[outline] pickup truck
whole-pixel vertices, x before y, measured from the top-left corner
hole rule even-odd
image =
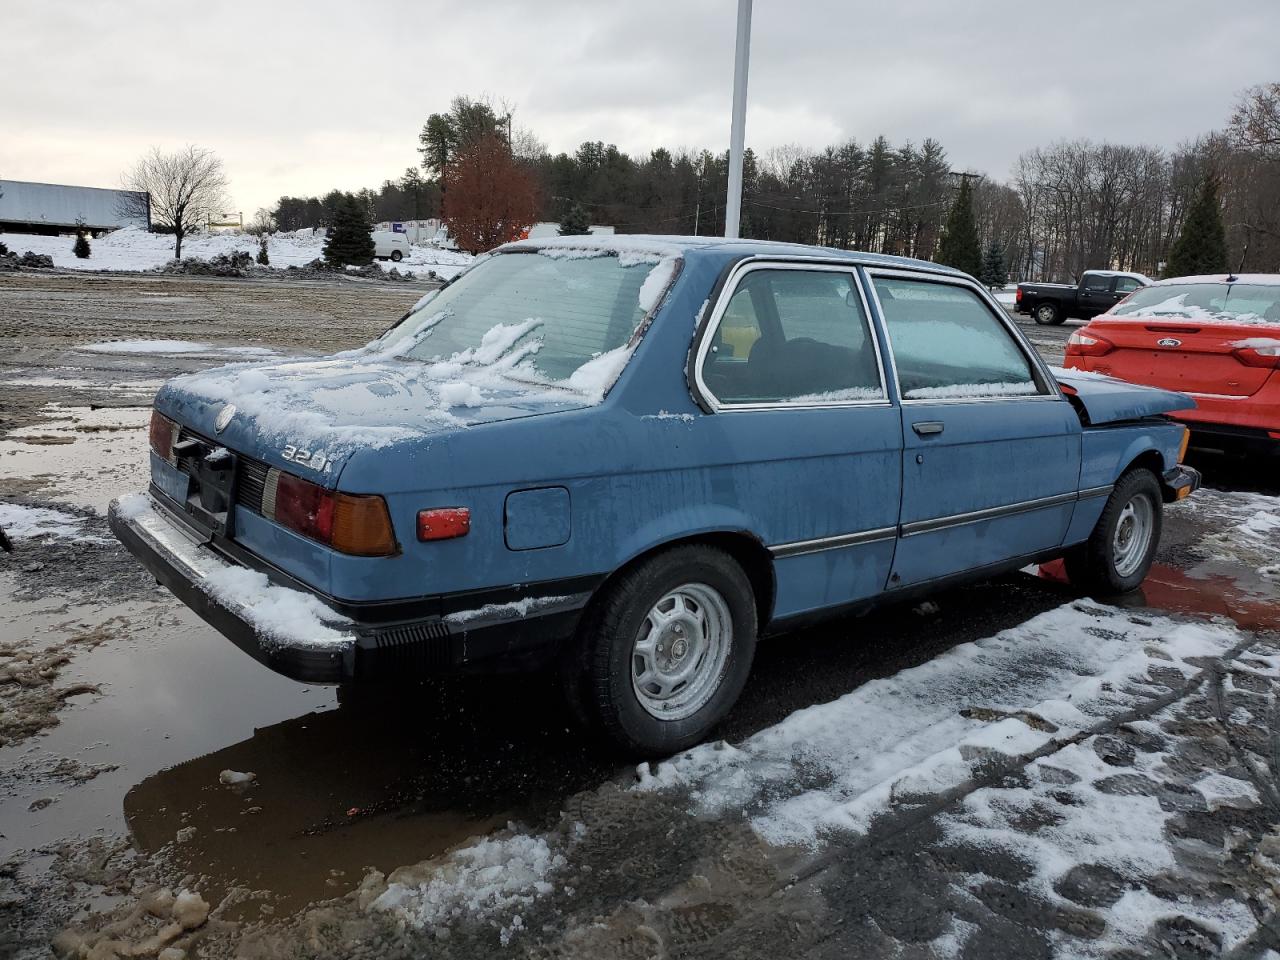
[[[1041,325],[1059,325],[1069,318],[1088,320],[1107,311],[1118,302],[1135,290],[1151,284],[1152,280],[1143,274],[1101,270],[1094,270],[1083,273],[1079,285],[1039,283],[1021,283],[1017,286],[1015,298],[1015,312],[1030,315]]]

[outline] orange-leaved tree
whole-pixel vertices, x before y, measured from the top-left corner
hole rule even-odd
[[[537,184],[533,174],[514,157],[506,140],[498,134],[489,134],[478,138],[458,151],[446,169],[442,217],[451,236],[462,250],[478,254],[517,238],[535,222],[539,208]]]

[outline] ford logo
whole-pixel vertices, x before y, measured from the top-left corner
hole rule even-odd
[[[236,412],[236,407],[232,404],[228,404],[221,409],[214,422],[215,433],[221,433],[231,421]]]
[[[1162,338],[1157,341],[1157,345],[1168,348],[1173,348],[1181,346],[1182,342],[1180,340],[1173,338]]]

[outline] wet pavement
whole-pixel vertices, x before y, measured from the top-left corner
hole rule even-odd
[[[240,939],[233,925],[256,922],[260,955],[356,955],[368,943],[373,955],[417,955],[422,945],[411,934],[343,907],[322,921],[351,929],[306,932],[304,906],[355,893],[368,874],[426,860],[514,822],[531,831],[564,831],[565,811],[595,832],[575,856],[596,870],[588,900],[560,901],[539,915],[550,930],[542,956],[902,955],[903,944],[933,942],[957,915],[982,932],[968,939],[965,956],[1045,956],[1055,934],[1096,922],[1069,912],[1019,930],[1016,920],[1040,909],[1018,903],[1018,868],[999,858],[944,849],[939,804],[819,863],[760,843],[740,816],[709,824],[690,814],[685,797],[633,797],[634,766],[572,727],[551,677],[460,678],[349,692],[295,683],[260,667],[146,578],[106,531],[100,515],[111,498],[145,486],[145,426],[150,395],[165,376],[228,361],[216,346],[249,342],[283,354],[353,346],[377,332],[421,294],[413,287],[292,285],[112,278],[20,278],[0,278],[0,310],[15,348],[0,364],[0,502],[54,507],[81,518],[76,536],[20,540],[16,552],[0,558],[0,792],[0,952],[42,957],[49,938],[96,910],[127,911],[143,888],[197,885],[225,927],[210,927],[209,955],[228,955]],[[1048,570],[1041,576],[1019,574],[762,644],[748,689],[716,736],[736,744],[797,711],[929,661],[948,649],[1022,623],[1076,596]],[[1177,507],[1169,513],[1158,566],[1127,607],[1229,619],[1260,639],[1280,630],[1276,582],[1254,566],[1205,551],[1224,516]],[[115,337],[183,338],[216,345],[202,353],[107,355],[77,348]],[[1280,484],[1232,458],[1198,458],[1211,486],[1277,495]],[[442,956],[491,956],[493,929],[462,927]],[[957,893],[974,871],[991,871],[985,888]],[[1199,691],[1173,710],[1197,711]],[[1000,770],[972,789],[1000,783]]]

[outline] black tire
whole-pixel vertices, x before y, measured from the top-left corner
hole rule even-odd
[[[618,576],[591,605],[581,623],[574,649],[566,651],[561,667],[562,685],[574,715],[600,730],[630,754],[648,757],[667,756],[698,743],[725,717],[740,695],[751,668],[757,637],[757,613],[750,581],[738,563],[721,549],[690,544],[658,553]],[[666,597],[682,587],[709,587],[723,601],[731,626],[726,655],[706,701],[691,714],[675,720],[659,719],[643,704],[633,682],[636,643],[654,608]]]
[[[1036,305],[1032,310],[1032,314],[1037,324],[1042,325],[1059,325],[1063,323],[1065,318],[1061,310],[1056,304],[1049,302],[1043,302]]]
[[[401,251],[396,250],[391,253],[390,258],[393,262],[399,262],[403,259],[403,255]]]
[[[1115,596],[1134,590],[1142,583],[1150,569],[1161,536],[1163,497],[1158,480],[1152,472],[1144,468],[1136,468],[1124,474],[1116,484],[1092,533],[1087,541],[1069,551],[1064,558],[1067,575],[1075,587],[1095,597]],[[1149,541],[1133,569],[1121,571],[1117,566],[1117,528],[1126,509],[1136,498],[1146,498],[1150,511],[1150,534]]]

